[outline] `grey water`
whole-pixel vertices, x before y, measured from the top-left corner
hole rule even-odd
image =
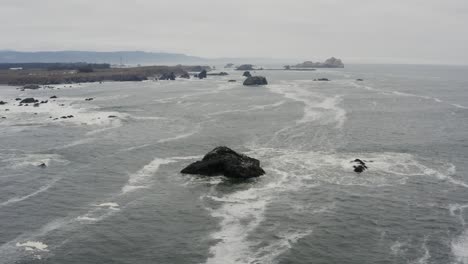
[[[245,87],[239,72],[230,71],[228,76],[212,76],[205,80],[192,80],[93,83],[22,92],[10,86],[0,86],[0,99],[9,103],[0,108],[0,147],[0,263],[282,263],[423,263],[447,264],[468,263],[468,80],[468,66],[349,65],[344,69],[320,69],[314,72],[282,71],[263,71],[255,73],[268,77],[269,86]],[[267,175],[244,182],[234,182],[221,176],[212,178],[179,174],[180,169],[220,144],[259,159]],[[54,94],[59,98],[39,107],[17,106],[16,97],[34,97],[44,101]],[[368,170],[360,174],[354,173],[351,161],[356,158],[367,160]],[[314,78],[330,78],[330,82],[316,82]],[[74,115],[69,119],[60,119],[64,115]],[[47,168],[37,167],[43,162]]]

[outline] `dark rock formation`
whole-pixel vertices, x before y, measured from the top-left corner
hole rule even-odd
[[[331,81],[327,78],[317,78],[319,79],[314,79],[314,81]]]
[[[231,68],[235,65],[232,63],[228,63],[223,67],[226,68]]]
[[[242,71],[249,71],[254,70],[253,65],[251,64],[244,64],[239,66],[235,69],[237,70]]]
[[[24,88],[21,89],[39,89],[40,87],[39,85],[35,84],[28,84],[22,87]]]
[[[356,159],[350,162],[357,164],[355,165],[353,165],[354,171],[359,174],[368,169],[368,167],[366,165],[365,161],[364,161],[360,159]],[[370,162],[372,162],[371,160]]]
[[[20,100],[20,104],[24,104],[35,103],[39,101],[33,98],[26,98],[24,99],[21,101]]]
[[[207,176],[214,176],[223,175],[230,178],[244,179],[261,176],[266,173],[264,171],[260,166],[260,162],[258,160],[236,152],[227,147],[217,147],[205,155],[201,161],[194,162],[182,170],[181,173],[188,174],[195,174]]]
[[[218,73],[210,73],[206,75],[215,76],[223,76],[230,75],[226,72],[222,72]]]
[[[58,97],[54,95],[49,98],[51,99],[56,99]]]
[[[37,166],[41,168],[46,168],[47,167],[45,163],[41,163]]]
[[[228,82],[236,82],[236,80],[228,80]]]
[[[362,79],[356,79],[356,81],[365,81]]]
[[[187,73],[185,73],[181,75],[180,78],[189,79],[190,79],[190,75]]]
[[[252,77],[251,73],[249,71],[245,71],[242,76],[245,77]]]
[[[14,99],[17,101],[21,101],[23,99],[19,98]]]
[[[0,100],[0,105],[4,105],[8,103],[7,102],[1,101]]]
[[[40,103],[34,103],[33,107],[34,106],[35,107],[39,107],[40,105]]]
[[[165,73],[158,79],[161,80],[175,80],[176,78],[176,77],[174,73],[175,72],[170,72],[172,73]]]
[[[324,62],[318,62],[306,61],[302,63],[296,65],[293,67],[302,68],[344,68],[344,66],[343,62],[339,59],[333,57],[328,59]]]
[[[86,98],[85,101],[90,101],[94,100],[94,98]]]
[[[200,79],[208,78],[207,77],[207,71],[206,70],[202,70],[198,75],[197,77]]]
[[[113,115],[109,115],[108,118],[116,118],[118,116]]]
[[[265,77],[261,76],[251,76],[253,77],[248,77],[243,83],[243,85],[249,86],[254,85],[267,85],[268,83]]]

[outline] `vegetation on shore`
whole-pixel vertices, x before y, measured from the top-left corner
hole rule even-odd
[[[180,65],[174,66],[150,66],[126,68],[93,68],[92,64],[73,70],[58,70],[38,69],[16,70],[0,70],[0,84],[14,85],[19,86],[30,84],[49,85],[75,83],[111,81],[141,81],[154,78],[158,78],[166,74],[173,74],[176,76],[186,75],[190,71],[195,71],[205,67],[203,66],[184,66]]]

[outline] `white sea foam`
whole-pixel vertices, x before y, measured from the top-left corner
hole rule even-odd
[[[25,250],[30,251],[48,251],[48,245],[38,241],[27,241],[23,243],[17,242],[16,245],[18,247],[23,247]]]
[[[452,252],[456,259],[458,264],[459,263],[468,264],[468,230],[465,230],[462,235],[461,235],[457,238],[451,243],[451,248]]]
[[[332,122],[336,123],[336,128],[341,128],[346,120],[346,111],[342,108],[338,106],[342,100],[342,96],[336,95],[332,97],[328,97],[314,92],[310,88],[297,84],[290,85],[286,84],[278,85],[269,85],[268,87],[272,92],[283,95],[284,97],[304,104],[303,117],[296,123],[305,123],[318,121],[322,124],[327,124]]]
[[[122,193],[127,193],[138,189],[147,187],[147,178],[151,177],[154,174],[158,171],[161,165],[167,164],[175,162],[175,161],[171,159],[167,159],[155,158],[154,160],[135,173],[130,175],[127,183],[122,189]]]
[[[11,198],[4,202],[0,203],[0,207],[5,206],[16,203],[16,202],[20,202],[35,196],[45,191],[46,191],[56,183],[59,179],[60,178],[58,178],[54,180],[45,185],[44,185],[37,190],[27,195],[19,197],[15,197]]]
[[[12,157],[2,160],[2,161],[7,163],[11,167],[15,169],[19,169],[30,166],[37,166],[43,163],[47,166],[49,166],[53,163],[57,163],[63,165],[70,162],[66,160],[61,156],[57,154],[22,154]]]

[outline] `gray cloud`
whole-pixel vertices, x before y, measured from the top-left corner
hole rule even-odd
[[[331,56],[341,57],[347,61],[358,62],[459,63],[468,64],[468,53],[466,49],[468,42],[468,1],[462,0],[256,0],[74,0],[2,0],[0,4],[0,49],[31,50],[134,50],[178,52],[207,57],[264,57],[306,59],[321,59]]]

